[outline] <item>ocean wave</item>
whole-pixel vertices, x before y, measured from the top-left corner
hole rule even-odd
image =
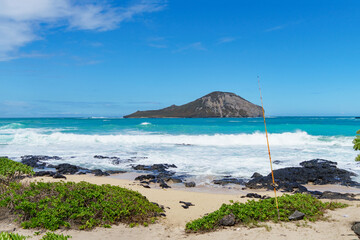
[[[0,130],[12,129],[16,129],[23,128],[24,126],[23,124],[19,123],[10,123],[12,124],[8,124],[0,127]]]
[[[147,125],[151,125],[151,123],[149,122],[143,122],[139,125],[143,125],[143,126]]]
[[[181,135],[159,134],[151,134],[140,132],[134,132],[122,134],[102,135],[92,135],[57,132],[53,132],[46,134],[42,133],[44,132],[29,129],[13,132],[11,144],[33,144],[37,145],[52,144],[82,144],[86,145],[97,144],[147,145],[168,144],[172,145],[185,144],[203,146],[217,146],[221,147],[234,146],[247,146],[266,145],[266,138],[265,133],[257,132],[250,134],[226,134],[204,135]],[[270,146],[305,146],[309,145],[332,146],[352,146],[352,137],[324,136],[314,136],[302,131],[293,132],[275,133],[269,134]]]

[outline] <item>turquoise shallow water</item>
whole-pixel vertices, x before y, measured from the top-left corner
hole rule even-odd
[[[191,175],[202,176],[215,176],[228,175],[248,177],[255,171],[266,174],[269,170],[263,120],[259,118],[238,119],[238,118],[210,119],[124,119],[102,118],[43,118],[39,119],[0,119],[0,155],[5,155],[20,161],[20,156],[29,154],[46,155],[56,155],[63,158],[59,161],[71,163],[91,168],[114,169],[130,169],[132,164],[175,163],[178,167],[177,171]],[[353,161],[357,153],[353,151],[351,142],[360,126],[360,120],[353,117],[276,117],[267,119],[267,123],[272,154],[274,160],[279,160],[280,164],[273,167],[297,166],[299,162],[316,158],[322,158],[338,162],[339,166],[351,170],[360,174],[360,166]],[[116,156],[122,159],[134,159],[132,163],[126,162],[116,165],[106,160],[94,159],[94,155]]]
[[[112,134],[127,131],[137,131],[166,134],[187,134],[191,135],[204,134],[225,134],[252,133],[256,131],[264,131],[264,124],[262,118],[226,118],[174,119],[133,119],[91,118],[41,118],[39,119],[0,119],[0,129],[12,128],[10,129],[30,128],[28,129],[48,128],[50,131],[56,129],[62,132],[80,134]],[[355,131],[360,127],[360,120],[353,117],[278,117],[274,118],[267,118],[268,130],[271,133],[280,133],[287,132],[304,131],[311,135],[336,136],[353,136]]]

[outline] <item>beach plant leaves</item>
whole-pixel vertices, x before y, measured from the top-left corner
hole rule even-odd
[[[31,238],[32,237],[28,237],[14,233],[2,232],[0,234],[0,240],[23,240]],[[62,234],[56,234],[52,232],[48,232],[40,239],[43,240],[69,240],[67,239],[72,238],[71,236],[67,235],[66,236]]]
[[[18,162],[11,160],[7,158],[0,158],[0,184],[9,184],[10,182],[20,180],[21,175],[34,175],[33,168]]]
[[[360,150],[360,131],[359,129],[356,133],[357,135],[353,141],[354,146],[353,147],[354,150]],[[356,161],[360,161],[360,153],[355,159]]]
[[[98,226],[108,226],[114,224],[123,223],[132,224],[130,223],[142,224],[150,222],[152,218],[157,217],[163,210],[156,205],[148,201],[146,197],[137,192],[116,186],[108,185],[98,185],[85,182],[76,183],[72,182],[54,182],[50,183],[40,182],[25,183],[13,182],[6,188],[1,190],[0,195],[0,207],[6,207],[14,214],[18,216],[18,220],[23,228],[44,228],[53,231],[61,227],[70,228],[87,229],[91,229]]]
[[[238,224],[251,225],[256,226],[258,222],[269,221],[279,222],[274,198],[270,198],[257,201],[254,200],[250,200],[246,203],[235,202],[231,204],[223,204],[220,209],[203,217],[187,223],[186,228],[186,232],[202,232],[211,231],[221,227],[220,221],[223,217],[232,213],[235,217],[236,223]],[[280,217],[280,221],[289,221],[288,217],[296,210],[304,213],[307,220],[314,221],[320,219],[324,214],[325,209],[332,209],[345,207],[348,205],[334,202],[323,202],[308,194],[302,194],[298,193],[293,195],[284,195],[278,198]]]
[[[25,240],[26,238],[25,236],[14,233],[2,232],[0,234],[0,240]]]
[[[47,232],[42,238],[41,240],[69,240],[67,239],[72,238],[71,236],[67,235],[66,236],[62,234],[56,234],[52,232]]]

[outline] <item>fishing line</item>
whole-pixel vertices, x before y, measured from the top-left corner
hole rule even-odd
[[[258,78],[259,89],[261,102],[263,117],[265,129],[267,144],[269,158],[271,171],[272,179],[272,184],[274,188],[275,199],[278,216],[278,220],[280,220],[280,215],[279,211],[278,202],[277,196],[276,187],[273,170],[271,156],[269,142],[267,129],[266,125],[265,114],[263,105],[263,101],[261,92],[260,79],[258,75],[257,79]]]

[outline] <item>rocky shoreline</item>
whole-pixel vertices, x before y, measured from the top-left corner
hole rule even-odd
[[[336,162],[320,159],[315,159],[307,161],[301,162],[299,167],[288,167],[274,170],[275,181],[277,190],[286,193],[310,193],[318,198],[355,200],[355,194],[313,191],[308,190],[304,185],[308,184],[319,185],[334,184],[343,186],[360,188],[360,183],[354,181],[350,178],[357,175],[352,172],[338,168]],[[61,163],[57,165],[50,164],[46,161],[52,160],[61,161],[62,157],[56,156],[30,155],[21,156],[21,162],[26,165],[33,167],[36,171],[34,176],[46,176],[66,179],[66,175],[94,174],[96,176],[109,176],[113,174],[119,174],[127,172],[125,171],[113,170],[89,169],[66,163]],[[133,171],[145,174],[137,176],[134,180],[139,182],[139,184],[145,188],[151,188],[151,184],[157,184],[161,188],[171,188],[171,184],[178,183],[184,184],[185,187],[195,187],[196,183],[192,181],[187,181],[188,176],[177,174],[176,171],[177,166],[173,164],[155,164],[151,165],[131,164]],[[243,186],[243,190],[262,189],[273,190],[274,186],[272,183],[271,173],[265,176],[255,172],[250,179],[239,178],[235,178],[231,176],[226,176],[220,179],[213,180],[212,184],[223,186],[233,184]],[[129,159],[123,160],[117,157],[95,155],[94,158],[111,161],[115,165],[123,162],[134,163],[135,159]],[[254,195],[251,197],[263,198],[263,196],[258,196]]]

